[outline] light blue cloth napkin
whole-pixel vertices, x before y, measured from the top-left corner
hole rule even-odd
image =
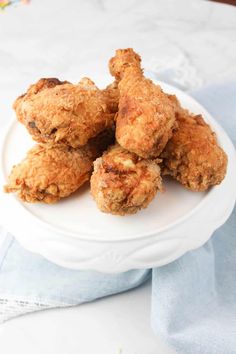
[[[171,264],[152,270],[152,325],[155,332],[160,335],[181,354],[236,354],[236,227],[236,212],[235,210],[226,224],[217,231],[209,242],[198,250],[190,252]],[[110,275],[87,271],[77,271],[65,269],[55,265],[41,257],[24,250],[12,236],[2,231],[0,235],[1,246],[0,251],[0,322],[24,313],[53,307],[72,306],[137,287],[151,276],[151,271],[145,270],[135,270],[116,275]],[[226,130],[235,144],[236,141],[236,83],[229,83],[224,85],[210,86],[191,94],[207,108]]]
[[[216,231],[210,241],[197,250],[189,252],[178,260],[168,265],[153,270],[152,279],[152,325],[155,332],[160,335],[180,353],[189,354],[236,354],[236,207],[230,218],[221,228]],[[236,145],[236,82],[217,86],[209,86],[197,92],[191,92],[193,96],[217,119]]]

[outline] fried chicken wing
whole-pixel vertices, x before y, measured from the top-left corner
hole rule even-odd
[[[13,168],[9,177],[8,185],[5,186],[5,192],[16,192],[21,200],[28,202],[42,202],[50,204],[54,203],[60,199],[68,196],[79,188],[85,182],[90,178],[93,166],[93,162],[110,144],[114,142],[114,131],[108,130],[101,133],[96,138],[92,139],[85,146],[76,149],[63,144],[57,144],[53,145],[47,144],[39,144],[32,148],[27,154],[26,158],[20,163]]]
[[[78,85],[74,85],[68,82],[62,82],[57,79],[42,79],[30,87],[27,92],[16,100],[13,107],[15,109],[18,120],[25,125],[29,132],[36,141],[43,143],[63,143],[75,148],[86,144],[90,138],[94,137],[104,130],[112,126],[114,121],[114,116],[118,108],[118,98],[113,84],[104,90],[99,90],[89,78],[83,78]]]
[[[131,49],[121,49],[116,51],[116,56],[110,59],[109,66],[111,74],[115,77],[118,82],[118,87],[120,95],[119,108],[116,120],[116,139],[122,147],[144,158],[155,158],[159,155],[172,135],[172,131],[176,127],[174,106],[173,101],[169,99],[168,95],[163,92],[160,86],[156,85],[150,80],[144,77],[140,64],[141,60],[140,56]]]
[[[129,152],[117,144],[113,146],[99,158],[94,163],[94,171],[91,178],[91,192],[100,210],[104,212],[117,215],[134,214],[139,210],[148,206],[158,191],[162,189],[162,185],[160,173],[160,169],[158,165],[158,161],[145,160],[137,156],[136,154]]]
[[[186,187],[194,191],[205,191],[211,186],[216,185],[221,183],[225,176],[227,167],[227,156],[221,147],[218,145],[216,136],[209,126],[204,120],[201,115],[191,115],[188,111],[181,108],[176,100],[176,112],[178,125],[178,129],[174,132],[172,137],[169,141],[161,155],[163,159],[163,175],[170,175]]]

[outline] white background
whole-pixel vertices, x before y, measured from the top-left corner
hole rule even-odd
[[[122,0],[118,1],[106,0],[74,0],[70,1],[56,0],[33,0],[29,6],[20,5],[9,7],[0,15],[0,131],[4,128],[11,116],[11,105],[16,96],[24,92],[28,85],[41,77],[56,77],[76,82],[83,76],[90,76],[95,82],[105,84],[111,80],[107,68],[107,61],[116,48],[132,46],[142,55],[146,70],[159,72],[166,67],[177,67],[179,62],[191,68],[188,75],[193,75],[194,80],[185,78],[190,88],[199,87],[204,84],[236,78],[236,8],[202,0]],[[0,326],[0,354],[39,354],[172,354],[172,350],[167,348],[152,332],[150,326],[150,306],[151,300],[150,285],[145,285],[139,289],[75,308],[59,310],[52,310],[25,316],[8,322]]]

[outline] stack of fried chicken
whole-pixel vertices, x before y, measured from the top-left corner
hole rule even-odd
[[[73,193],[90,178],[92,195],[101,211],[118,215],[132,214],[148,206],[158,192],[162,190],[162,176],[170,175],[184,186],[193,191],[204,191],[223,180],[227,170],[227,156],[219,145],[215,134],[201,116],[192,114],[182,107],[175,96],[164,93],[161,88],[143,75],[140,56],[130,48],[117,50],[115,55],[109,62],[110,73],[116,80],[104,90],[99,90],[90,79],[84,78],[76,85],[66,81],[62,82],[57,79],[42,79],[30,87],[27,92],[15,100],[14,107],[18,119],[38,143],[28,153],[25,159],[19,164],[13,167],[8,183],[5,187],[5,192],[16,192],[22,201],[53,203]]]

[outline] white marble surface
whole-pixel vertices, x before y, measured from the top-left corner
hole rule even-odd
[[[55,310],[51,310],[17,318],[6,323],[0,327],[0,354],[59,354],[176,354],[173,350],[152,334],[150,327],[151,287],[147,284],[136,290],[103,299],[96,302],[90,303],[74,308]]]
[[[76,82],[82,76],[91,76],[99,85],[111,81],[107,68],[107,60],[113,53],[115,48],[133,46],[143,57],[143,64],[147,70],[162,72],[164,66],[191,67],[191,75],[198,78],[197,82],[190,79],[188,83],[192,87],[215,81],[236,78],[236,46],[235,42],[236,26],[236,8],[229,6],[202,0],[97,0],[72,0],[68,1],[58,0],[33,0],[29,6],[20,5],[8,7],[5,11],[0,13],[0,95],[1,99],[0,118],[2,124],[9,119],[5,114],[9,112],[9,108],[13,99],[31,83],[40,77],[56,76]]]
[[[195,88],[211,82],[236,79],[236,8],[207,1],[199,0],[73,0],[69,1],[57,0],[33,0],[29,6],[20,5],[9,7],[0,15],[0,133],[12,117],[11,104],[15,97],[23,92],[29,84],[41,77],[57,77],[75,82],[83,76],[91,76],[99,86],[111,81],[107,68],[107,61],[116,48],[132,46],[142,55],[145,68],[163,79],[163,75],[184,89]],[[120,349],[122,354],[164,354],[173,353],[152,334],[149,324],[150,287],[144,287],[138,290],[73,309],[50,311],[23,317],[5,324],[0,327],[0,353],[11,354],[17,352],[27,354],[35,353],[54,354],[88,354],[92,353],[101,354],[118,354]]]

